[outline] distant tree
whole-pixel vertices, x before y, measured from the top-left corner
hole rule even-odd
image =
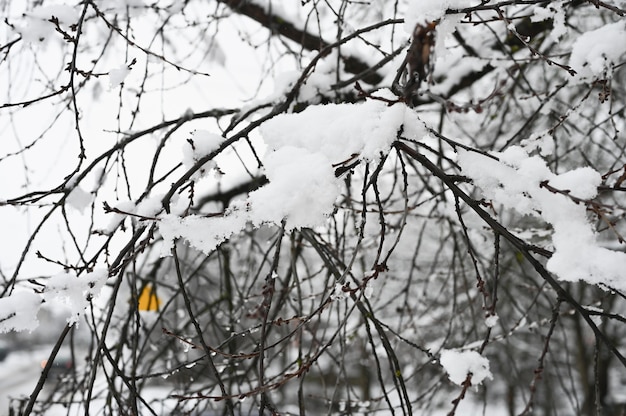
[[[0,157],[2,242],[0,270],[0,332],[17,332],[22,343],[33,343],[38,333],[54,333],[50,355],[31,397],[12,399],[10,414],[160,415],[165,414],[405,414],[616,415],[624,413],[626,309],[625,196],[626,2],[495,0],[310,1],[234,0],[195,1],[78,1],[0,1],[4,19],[0,41]],[[54,358],[69,353],[73,365],[60,372]]]

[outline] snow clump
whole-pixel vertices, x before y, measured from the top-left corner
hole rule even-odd
[[[108,278],[108,273],[106,269],[98,269],[80,276],[70,273],[61,273],[52,277],[45,282],[45,289],[41,294],[23,290],[14,292],[10,297],[0,298],[0,333],[5,333],[11,331],[32,331],[38,327],[39,323],[37,315],[43,304],[52,305],[61,305],[67,316],[67,322],[71,325],[77,323],[91,301],[99,295]]]
[[[472,385],[476,385],[480,384],[486,379],[494,379],[490,370],[490,362],[476,351],[465,351],[443,350],[440,357],[440,363],[448,375],[450,380],[457,385],[461,385],[466,379],[468,374],[472,375],[471,381]]]
[[[580,36],[574,43],[570,57],[569,65],[577,72],[574,80],[580,83],[592,81],[598,79],[610,78],[612,74],[612,70],[613,66],[621,62],[623,56],[626,52],[626,21],[622,20],[614,23],[605,25],[598,29],[586,32]]]
[[[68,26],[77,22],[79,18],[79,10],[75,7],[67,5],[50,5],[37,7],[24,15],[24,25],[16,27],[16,29],[24,41],[29,42],[42,42],[48,39],[51,35],[55,34],[55,24],[50,21],[54,18],[58,21],[59,25]],[[67,29],[68,33],[71,30]]]
[[[175,239],[182,238],[198,250],[208,253],[233,234],[241,231],[248,224],[258,227],[264,224],[284,224],[287,230],[322,225],[335,209],[335,203],[341,192],[342,179],[336,176],[334,167],[348,160],[371,162],[379,160],[381,154],[388,153],[401,128],[405,138],[420,139],[427,134],[425,126],[413,111],[402,103],[389,104],[397,98],[388,90],[382,90],[375,93],[379,99],[369,99],[359,104],[334,104],[311,106],[299,113],[281,114],[266,122],[261,128],[261,134],[268,147],[263,163],[269,183],[261,188],[250,193],[247,200],[235,202],[222,217],[188,216],[184,218],[169,214],[161,217],[158,224],[164,243],[161,256],[169,255]],[[191,153],[186,156],[186,167],[193,159]],[[206,154],[211,145],[203,150]]]
[[[527,215],[541,219],[552,226],[552,243],[555,251],[546,265],[548,271],[565,281],[584,281],[591,284],[605,285],[620,290],[626,290],[626,282],[623,278],[623,272],[626,268],[626,253],[611,250],[599,245],[591,223],[587,217],[587,204],[597,195],[597,188],[602,182],[601,174],[589,167],[578,168],[559,175],[552,173],[543,159],[538,156],[530,156],[522,147],[512,146],[503,152],[494,154],[499,160],[474,152],[459,150],[458,162],[464,174],[470,177],[486,198],[507,209],[512,209],[523,215]]]

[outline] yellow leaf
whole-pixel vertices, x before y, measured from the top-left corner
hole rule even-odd
[[[152,285],[146,285],[143,289],[139,297],[138,306],[138,310],[143,311],[158,311],[161,301],[157,296],[155,291]]]

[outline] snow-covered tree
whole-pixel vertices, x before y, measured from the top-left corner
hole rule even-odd
[[[0,37],[0,178],[0,219],[3,231],[0,262],[0,332],[27,345],[53,335],[49,356],[31,396],[12,400],[13,414],[194,414],[556,414],[614,415],[624,410],[623,378],[626,373],[626,289],[625,216],[626,0],[369,0],[219,0],[155,1],[135,0],[0,1],[4,20]],[[71,351],[74,367],[53,378],[54,361],[60,351]]]

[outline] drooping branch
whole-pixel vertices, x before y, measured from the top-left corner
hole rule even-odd
[[[531,253],[532,248],[496,220],[480,206],[480,203],[475,200],[461,189],[436,165],[423,155],[403,142],[397,141],[394,145],[397,149],[401,151],[418,162],[443,182],[446,186],[454,195],[462,200],[492,229],[499,234],[520,252],[530,263],[543,280],[551,286],[555,291],[560,299],[570,304],[581,316],[586,322],[593,332],[597,339],[603,342],[611,352],[620,362],[626,368],[626,358],[617,349],[610,338],[598,327],[584,307],[568,292],[562,286]]]

